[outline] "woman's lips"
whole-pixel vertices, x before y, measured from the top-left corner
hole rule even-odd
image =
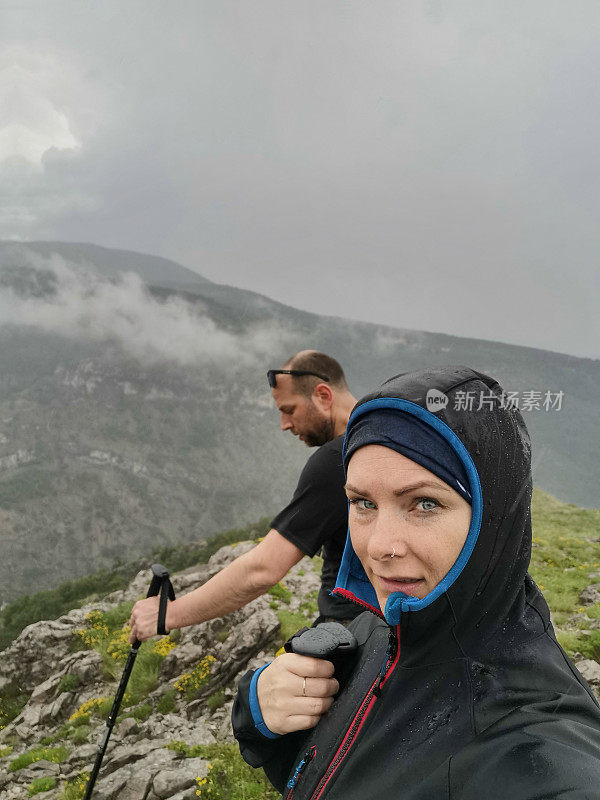
[[[378,576],[379,581],[385,590],[389,592],[395,592],[400,591],[409,595],[414,595],[422,585],[424,583],[424,579],[420,579],[409,577],[393,578],[386,578]]]

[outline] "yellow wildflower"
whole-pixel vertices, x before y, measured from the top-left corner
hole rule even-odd
[[[106,698],[101,697],[97,698],[93,698],[84,702],[69,718],[69,722],[81,717],[91,714],[95,711],[98,710]]]
[[[163,638],[154,644],[152,652],[164,657],[165,657],[177,646],[175,642],[168,638]]]

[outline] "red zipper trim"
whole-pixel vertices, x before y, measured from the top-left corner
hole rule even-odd
[[[395,657],[392,662],[387,664],[385,675],[382,680],[380,675],[375,679],[351,723],[342,742],[317,787],[311,796],[310,800],[319,800],[331,779],[348,754],[377,698],[373,691],[379,682],[379,688],[385,684],[397,665],[400,654],[399,626],[396,626],[397,645]],[[353,731],[354,725],[360,720],[357,728]]]
[[[378,616],[384,620],[384,614],[377,608],[356,597],[353,593],[348,590],[340,588],[335,588],[332,593],[354,602],[365,608]]]

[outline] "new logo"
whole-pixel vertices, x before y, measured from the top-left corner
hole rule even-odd
[[[450,399],[441,391],[434,389],[428,389],[426,396],[426,406],[427,410],[433,413],[437,413],[446,407]]]

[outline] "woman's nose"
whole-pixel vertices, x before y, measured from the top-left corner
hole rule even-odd
[[[376,560],[381,560],[392,557],[401,557],[406,555],[408,551],[408,547],[407,538],[403,523],[397,513],[391,514],[381,513],[381,508],[374,524],[374,529],[369,541],[369,555]]]

